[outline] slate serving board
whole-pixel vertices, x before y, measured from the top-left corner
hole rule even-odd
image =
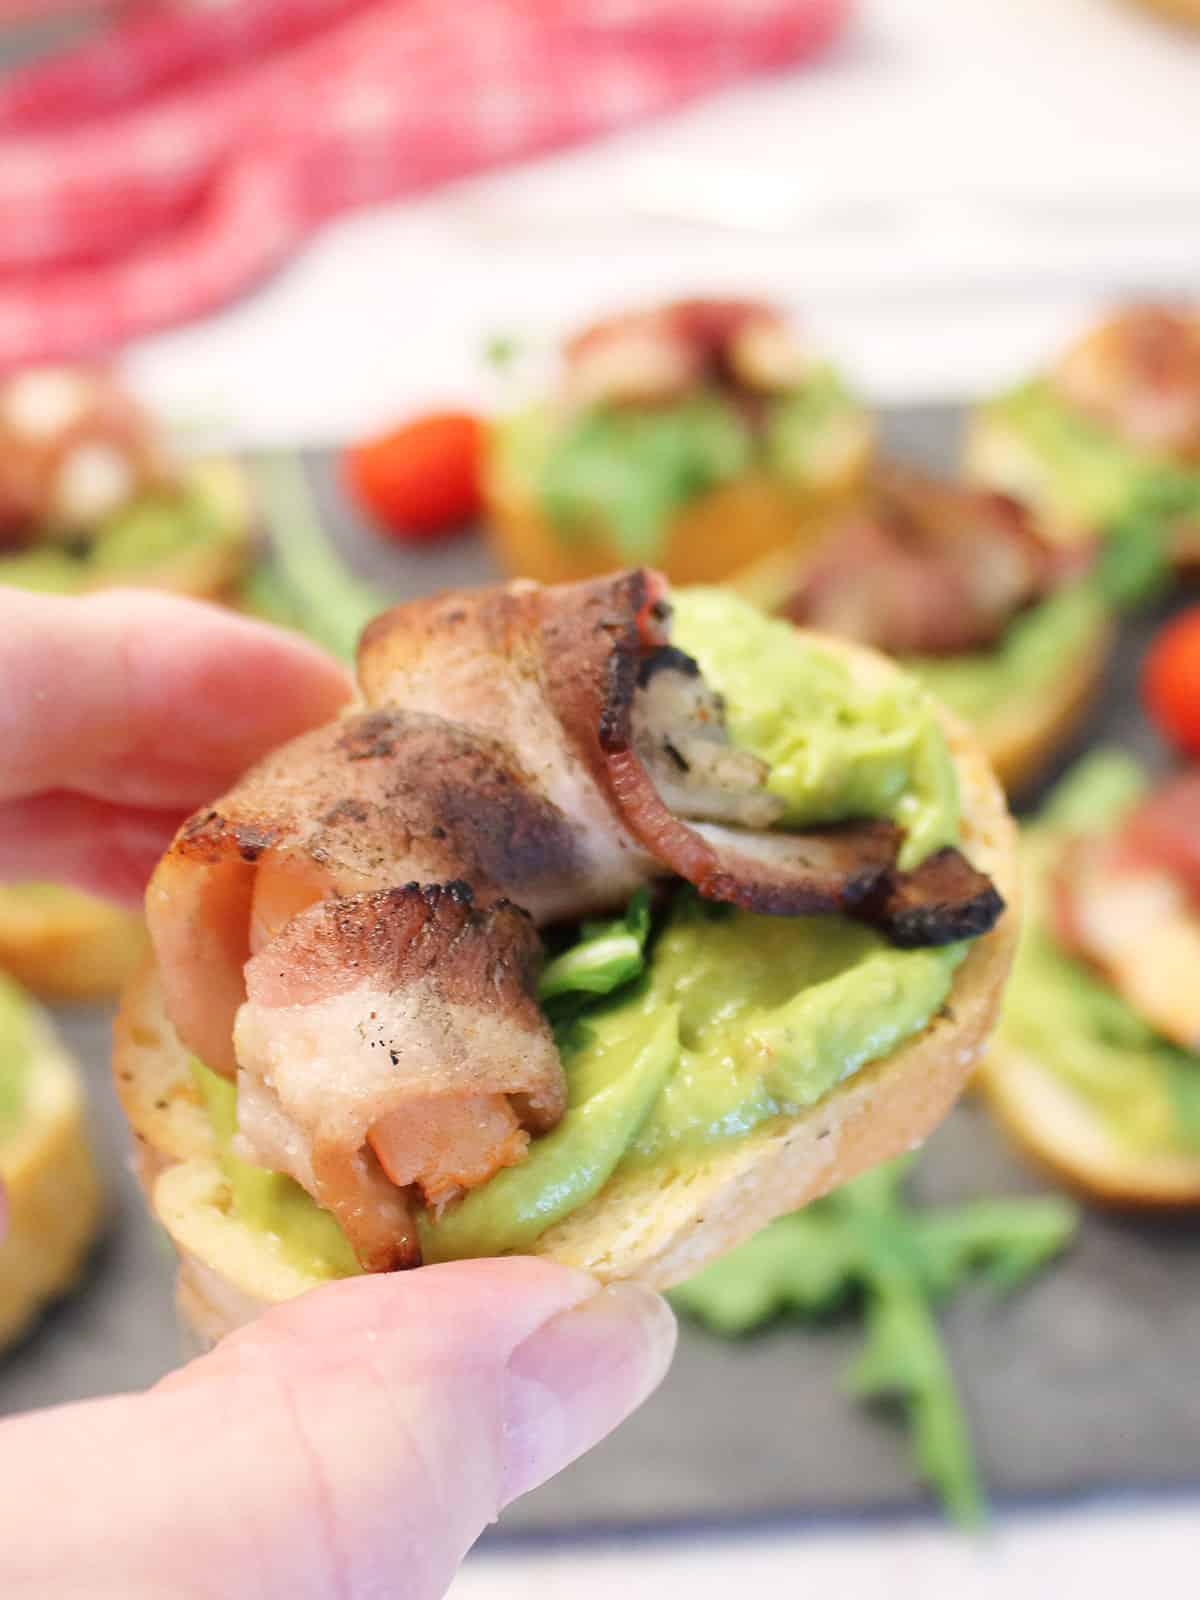
[[[1006,1302],[971,1291],[949,1308],[944,1324],[985,1478],[998,1501],[1200,1485],[1200,1386],[1195,1381],[1196,1328],[1200,1327],[1200,1225],[1143,1223],[1088,1216],[1072,1254],[1029,1288]],[[929,1504],[911,1474],[904,1431],[843,1397],[839,1379],[859,1346],[853,1321],[815,1333],[784,1328],[732,1345],[685,1327],[675,1368],[662,1391],[606,1444],[508,1512],[490,1539],[558,1537],[601,1530],[739,1522],[850,1512],[916,1512]],[[180,1359],[168,1248],[149,1221],[125,1163],[123,1126],[107,1080],[108,1015],[91,1009],[60,1013],[61,1025],[86,1066],[112,1199],[111,1225],[79,1294],[49,1315],[35,1335],[0,1364],[0,1413],[147,1385]],[[363,529],[340,498],[328,458],[309,461],[317,498],[354,567],[398,595],[488,579],[494,573],[482,543],[470,540],[419,555],[391,548]],[[917,1193],[934,1203],[981,1194],[1036,1192],[1045,1185],[1012,1155],[979,1106],[967,1104],[932,1139],[919,1171]],[[1061,765],[1098,738],[1119,740],[1154,761],[1161,758],[1136,706],[1136,665],[1160,615],[1128,624],[1097,712]],[[888,446],[937,467],[954,459],[959,418],[951,411],[925,409],[885,417]]]

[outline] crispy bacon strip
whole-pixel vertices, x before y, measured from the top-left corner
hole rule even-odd
[[[1065,552],[1042,537],[1029,511],[1002,494],[970,489],[908,469],[879,468],[862,503],[838,520],[802,569],[797,587],[782,609],[791,620],[863,642],[896,655],[956,655],[993,645],[1018,613],[1070,579],[1077,578],[1094,557],[1091,547]]]
[[[55,367],[16,372],[0,382],[0,546],[27,544],[44,537],[67,539],[86,537],[108,516],[137,494],[163,485],[171,477],[160,438],[149,417],[103,368]]]
[[[1119,842],[1122,857],[1128,864],[1162,868],[1178,879],[1190,896],[1200,906],[1200,768],[1178,774],[1159,785],[1135,808],[1122,829]]]
[[[554,1126],[565,1108],[565,1088],[556,1048],[534,995],[542,951],[529,915],[503,899],[478,909],[466,884],[413,885],[322,901],[301,913],[246,966],[247,996],[236,1023],[240,1137],[254,1160],[290,1173],[336,1216],[368,1270],[386,1270],[418,1259],[411,1222],[402,1222],[403,1190],[417,1183],[428,1200],[445,1201],[456,1191],[443,1177],[448,1169],[479,1183],[524,1153],[529,1134]]]
[[[1076,839],[1064,851],[1052,884],[1056,931],[1063,945],[1096,968],[1154,1028],[1187,1049],[1200,1050],[1200,818],[1200,772],[1171,779],[1153,792],[1129,817],[1115,835]]]
[[[1050,379],[1062,400],[1098,421],[1134,446],[1184,464],[1200,463],[1200,316],[1194,310],[1151,304],[1131,306],[1087,333],[1066,351]]]
[[[739,401],[792,389],[804,381],[812,361],[785,315],[766,304],[734,299],[689,299],[617,315],[595,323],[566,342],[564,352],[567,399],[575,405],[645,405],[666,403],[702,387],[718,387]]]
[[[839,911],[864,918],[889,933],[903,925],[911,942],[915,908],[924,908],[925,943],[950,942],[964,923],[987,931],[1003,907],[989,881],[963,861],[947,897],[948,869],[935,863],[903,875],[896,866],[899,832],[875,821],[787,834],[726,829],[685,819],[667,806],[639,747],[636,700],[644,661],[667,643],[666,583],[656,574],[638,570],[614,577],[548,589],[529,584],[435,598],[386,612],[363,634],[358,673],[368,701],[447,709],[475,728],[552,752],[561,785],[590,816],[608,817],[614,841],[693,883],[707,897],[778,915]]]
[[[392,709],[356,714],[297,739],[259,764],[214,808],[198,813],[184,825],[156,872],[147,897],[147,915],[162,969],[168,1010],[183,1040],[214,1070],[233,1076],[236,1065],[232,1043],[233,1018],[246,993],[242,971],[249,956],[314,901],[393,887],[397,882],[467,880],[481,905],[507,894],[544,922],[622,903],[646,876],[626,869],[609,872],[604,846],[594,847],[585,827],[558,808],[506,744],[438,717]]]

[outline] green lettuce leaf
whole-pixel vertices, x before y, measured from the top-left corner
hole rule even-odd
[[[592,1000],[609,994],[642,975],[645,969],[645,952],[651,924],[649,893],[643,888],[632,897],[622,917],[608,922],[584,922],[578,939],[548,962],[540,978],[538,999],[556,1025],[579,1015]]]
[[[797,1213],[778,1219],[755,1237],[672,1292],[678,1310],[725,1338],[743,1336],[786,1316],[811,1322],[855,1306],[862,1312],[865,1336],[862,1353],[847,1375],[848,1390],[858,1398],[896,1403],[907,1421],[917,1470],[934,1488],[950,1515],[963,1526],[978,1526],[986,1516],[986,1504],[972,1452],[969,1431],[935,1317],[936,1308],[980,1273],[1000,1290],[1010,1290],[1065,1249],[1077,1225],[1077,1209],[1061,1198],[980,1199],[956,1208],[933,1210],[909,1206],[903,1189],[913,1161],[908,1157],[883,1165]]]

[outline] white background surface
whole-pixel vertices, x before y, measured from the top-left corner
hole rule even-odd
[[[444,190],[426,202],[386,207],[338,223],[257,294],[213,318],[142,342],[132,360],[139,384],[175,418],[220,422],[243,442],[335,439],[431,402],[485,397],[480,343],[494,329],[547,336],[607,305],[689,289],[746,289],[789,303],[877,400],[953,398],[1004,382],[1036,362],[1096,306],[1115,294],[1195,289],[1200,281],[1200,43],[1115,0],[863,0],[850,35],[823,62],[713,99],[669,121],[552,160]]]
[[[1029,1516],[1009,1521],[989,1537],[974,1541],[927,1527],[825,1532],[814,1530],[785,1537],[759,1535],[652,1542],[536,1556],[482,1553],[469,1560],[451,1591],[450,1600],[648,1600],[809,1600],[1017,1600],[1126,1599],[1141,1594],[1194,1594],[1200,1512],[1192,1506]]]
[[[743,288],[792,304],[878,401],[960,397],[1020,375],[1106,297],[1151,290],[1200,291],[1200,45],[1110,0],[867,0],[850,38],[821,65],[714,100],[666,124],[537,166],[453,188],[420,205],[388,207],[332,227],[296,263],[251,299],[206,322],[143,342],[132,355],[135,375],[150,397],[178,419],[218,421],[240,442],[333,440],[428,403],[485,397],[479,345],[495,329],[549,334],[604,305],[686,289]],[[853,1528],[729,1540],[654,1542],[573,1552],[484,1554],[467,1565],[454,1600],[587,1600],[619,1593],[627,1600],[685,1592],[694,1600],[740,1593],[969,1600],[1085,1593],[1094,1600],[1179,1583],[1194,1592],[1200,1506],[1114,1506],[1003,1518],[992,1540],[976,1545],[936,1526]],[[723,226],[695,220],[715,211]]]

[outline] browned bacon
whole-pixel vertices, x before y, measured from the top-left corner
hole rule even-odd
[[[169,475],[162,447],[151,420],[104,369],[61,367],[19,371],[0,382],[0,544],[23,545],[42,538],[71,539],[86,537],[107,517],[139,493],[163,485]]]
[[[931,867],[901,876],[895,862],[901,836],[890,825],[872,822],[790,833],[723,828],[704,820],[714,814],[710,795],[683,815],[668,806],[639,745],[639,697],[647,689],[643,667],[665,641],[660,631],[646,640],[643,620],[666,599],[662,579],[642,571],[549,589],[526,585],[420,602],[384,614],[366,631],[360,648],[359,675],[369,701],[449,709],[471,726],[505,738],[521,737],[553,752],[554,767],[588,815],[607,816],[616,838],[651,862],[650,872],[667,870],[691,881],[705,896],[776,914],[840,911],[859,916],[890,932],[896,900],[884,887],[902,882],[907,927],[915,903],[928,907],[925,943],[951,942],[965,922],[994,923],[1002,906],[989,882],[963,863],[953,903],[945,893],[945,870],[933,888]],[[739,773],[731,806],[743,807],[750,793]]]
[[[1053,884],[1056,932],[1064,946],[1095,966],[1151,1025],[1184,1048],[1200,1050],[1200,808],[1200,773],[1191,773],[1169,781],[1150,795],[1113,836],[1088,836],[1072,841],[1063,852]]]
[[[1051,375],[1052,385],[1067,404],[1095,419],[1134,446],[1180,463],[1200,463],[1200,317],[1196,311],[1149,303],[1128,308],[1093,329],[1068,349]]]
[[[898,870],[899,829],[880,820],[791,833],[769,828],[779,815],[763,763],[729,745],[721,703],[690,659],[670,646],[666,583],[655,573],[639,571],[551,590],[525,583],[398,606],[372,623],[360,644],[359,679],[368,705],[281,748],[182,828],[151,883],[146,904],[170,1015],[185,1044],[216,1070],[238,1078],[240,1142],[249,1158],[292,1175],[337,1217],[369,1268],[413,1261],[412,1197],[436,1208],[524,1156],[529,1136],[553,1127],[566,1103],[561,1064],[536,1000],[540,924],[620,907],[636,887],[675,873],[710,898],[773,914],[840,912],[866,920],[900,943],[937,944],[986,930],[1002,909],[992,885],[951,850],[909,873]]]
[[[794,621],[848,637],[898,655],[956,655],[994,644],[1019,612],[1080,571],[1091,560],[1091,550],[1065,555],[1040,536],[1030,512],[1006,496],[967,488],[907,469],[879,468],[866,497],[831,527],[816,553],[808,560],[783,611]]]
[[[524,1155],[529,1132],[542,1132],[556,1123],[565,1107],[565,1086],[556,1047],[534,995],[542,948],[529,916],[505,900],[478,909],[466,884],[413,885],[321,901],[300,914],[246,966],[247,998],[236,1018],[240,1136],[257,1161],[291,1174],[337,1217],[367,1268],[380,1271],[415,1260],[416,1242],[411,1227],[396,1229],[402,1191],[416,1184],[427,1203],[441,1204]],[[380,1210],[381,1190],[393,1203]]]
[[[689,299],[615,316],[594,324],[567,342],[564,350],[568,399],[578,405],[609,404],[656,404],[676,399],[705,384],[748,397],[787,390],[803,382],[811,362],[787,318],[767,304],[734,299]]]

